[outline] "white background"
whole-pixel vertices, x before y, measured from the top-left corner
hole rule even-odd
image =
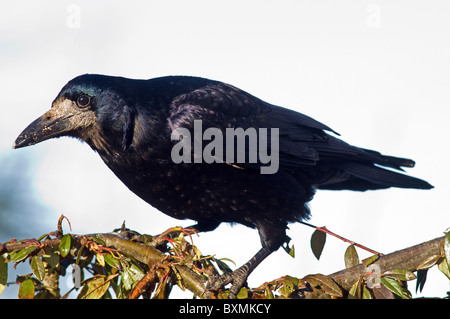
[[[449,166],[448,131],[450,92],[450,2],[438,1],[220,1],[7,1],[0,4],[0,153],[12,161],[25,153],[33,164],[33,177],[29,182],[48,209],[34,217],[49,224],[48,231],[53,230],[61,212],[70,219],[73,233],[109,232],[126,220],[127,226],[143,233],[156,234],[174,225],[188,226],[193,222],[174,220],[157,211],[129,191],[86,144],[67,138],[52,140],[26,149],[12,150],[13,141],[28,124],[47,110],[63,85],[73,77],[87,72],[138,78],[149,78],[166,75],[196,75],[230,83],[268,102],[302,112],[333,128],[349,143],[388,154],[412,158],[418,164],[409,174],[425,179],[436,187],[430,191],[392,189],[365,193],[319,191],[311,204],[313,218],[309,221],[386,254],[440,236],[449,225]],[[344,268],[343,254],[348,245],[329,236],[320,262],[316,260],[308,245],[313,229],[295,223],[288,232],[296,249],[295,260],[280,250],[270,256],[248,279],[251,287],[287,274],[299,277],[315,273],[329,274]],[[214,254],[234,260],[238,266],[246,262],[260,247],[257,231],[240,226],[222,225],[218,230],[193,239],[203,254]],[[445,296],[449,288],[448,282],[436,268],[429,272],[422,296]],[[361,259],[370,255],[359,250]],[[39,236],[30,229],[30,236]]]

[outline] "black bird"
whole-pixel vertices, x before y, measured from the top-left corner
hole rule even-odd
[[[230,296],[234,297],[255,267],[265,258],[287,241],[286,230],[288,224],[309,218],[308,204],[317,189],[365,191],[392,187],[426,189],[434,187],[425,181],[396,172],[404,167],[413,167],[415,163],[409,159],[386,156],[374,151],[352,146],[333,136],[338,134],[323,124],[303,114],[265,102],[229,84],[198,77],[170,76],[144,80],[137,80],[120,77],[87,74],[76,77],[65,85],[52,104],[52,108],[28,126],[15,141],[14,148],[29,146],[54,137],[69,136],[78,138],[87,143],[98,153],[105,163],[128,188],[144,200],[164,213],[178,219],[191,219],[197,221],[195,228],[199,231],[212,231],[222,222],[239,223],[258,230],[262,247],[256,255],[231,275],[224,275],[210,279],[208,288],[215,290],[231,282]],[[215,128],[224,132],[229,128],[278,129],[278,139],[268,144],[269,153],[278,151],[278,164],[276,172],[262,175],[261,168],[268,165],[261,160],[249,161],[251,147],[239,148],[236,142],[231,148],[246,155],[244,162],[233,161],[217,148],[215,154],[217,161],[210,163],[196,161],[176,163],[171,155],[175,145],[183,140],[185,136],[174,139],[172,134],[181,127],[194,134],[194,120],[201,120],[202,129]]]

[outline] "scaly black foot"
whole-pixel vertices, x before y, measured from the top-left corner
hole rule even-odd
[[[216,291],[231,283],[232,285],[229,291],[229,299],[235,299],[240,290],[245,283],[247,279],[248,275],[248,267],[245,267],[247,264],[235,270],[232,274],[224,274],[220,276],[211,276],[206,284],[206,288],[209,290]]]
[[[240,290],[245,283],[249,275],[266,257],[270,255],[272,251],[266,247],[262,247],[256,254],[256,255],[245,264],[230,274],[224,274],[220,276],[211,276],[206,285],[207,290],[216,291],[231,283],[232,285],[229,291],[229,299],[235,299]]]

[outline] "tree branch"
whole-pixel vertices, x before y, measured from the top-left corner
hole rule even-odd
[[[96,234],[92,236],[103,240],[108,247],[113,247],[117,249],[122,253],[139,261],[146,264],[150,267],[160,262],[166,255],[157,249],[149,245],[132,241],[113,234]],[[202,298],[206,298],[208,294],[205,288],[206,280],[202,277],[184,265],[174,265],[175,269],[180,273],[183,285],[189,290],[199,297]]]
[[[381,274],[388,270],[392,270],[398,268],[407,270],[412,272],[416,271],[418,266],[427,258],[432,256],[441,254],[441,248],[445,239],[445,235],[432,240],[404,249],[379,257],[372,265],[374,264],[379,266]],[[367,273],[367,266],[362,263],[353,267],[336,272],[328,275],[335,282],[346,292],[350,291],[354,283],[362,276]],[[311,299],[330,298],[330,296],[323,291],[315,289],[303,292],[306,299]]]
[[[426,258],[435,255],[440,254],[440,247],[444,241],[445,236],[437,238],[405,249],[403,249],[380,257],[373,263],[379,266],[382,273],[388,270],[399,268],[411,271],[416,271],[421,262]],[[367,272],[367,268],[364,264],[360,264],[351,268],[339,271],[330,275],[329,276],[345,290],[349,290],[355,281],[361,276]]]
[[[86,235],[71,235],[72,243],[70,254],[78,260],[84,248],[89,248],[93,253],[102,254],[106,250],[113,248],[122,254],[148,266],[151,273],[144,276],[145,280],[139,283],[136,289],[129,296],[136,298],[148,287],[152,287],[170,273],[172,277],[180,281],[183,286],[200,298],[214,298],[215,294],[210,293],[205,287],[206,279],[194,270],[195,265],[184,260],[185,256],[194,256],[185,250],[187,246],[179,245],[174,255],[159,250],[155,242],[145,243],[135,241],[144,239],[139,234],[132,236],[133,240],[124,232],[118,233],[102,233]],[[368,272],[366,264],[362,263],[354,267],[336,272],[327,276],[319,275],[306,276],[304,280],[289,279],[292,284],[297,285],[301,294],[296,296],[310,299],[315,298],[330,298],[330,288],[336,297],[340,297],[339,288],[343,290],[345,296],[355,283]],[[432,240],[379,257],[372,265],[378,265],[381,274],[388,270],[392,270],[398,268],[414,272],[417,268],[426,258],[437,255],[442,255],[441,248],[445,239],[445,235]],[[58,250],[62,236],[52,238],[48,235],[45,240],[38,241],[34,239],[17,242],[13,241],[0,245],[0,254],[16,252],[32,245],[41,248],[34,251],[35,255],[39,250],[47,247]],[[58,282],[51,274],[47,273],[48,277],[45,285],[55,297],[59,297]],[[284,277],[264,284],[265,288],[272,285],[274,293],[282,285],[292,285]],[[281,295],[288,297],[296,297],[289,294],[290,288],[286,286]],[[95,242],[96,238],[100,239],[103,243],[97,247]],[[320,288],[323,284],[328,286],[328,292]],[[260,288],[251,289],[258,295]],[[299,283],[307,281],[310,286]],[[87,247],[86,242],[95,245]],[[310,284],[315,281],[320,284]],[[336,284],[340,287],[333,288]],[[189,235],[189,231],[184,233]],[[163,272],[159,270],[167,269]]]

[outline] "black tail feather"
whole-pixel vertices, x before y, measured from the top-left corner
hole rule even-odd
[[[394,168],[399,170],[404,171],[402,167],[407,167],[411,168],[415,166],[415,162],[414,161],[410,159],[391,156],[384,155],[376,151],[371,150],[367,149],[359,149],[371,155],[371,157],[367,159],[369,159],[373,161],[373,162],[382,166]]]
[[[423,180],[392,171],[388,169],[369,164],[357,163],[343,163],[338,167],[350,175],[350,177],[346,180],[335,184],[325,185],[318,188],[323,189],[338,190],[343,189],[363,191],[365,190],[389,188],[390,187],[421,189],[430,189],[434,187],[424,180]]]

